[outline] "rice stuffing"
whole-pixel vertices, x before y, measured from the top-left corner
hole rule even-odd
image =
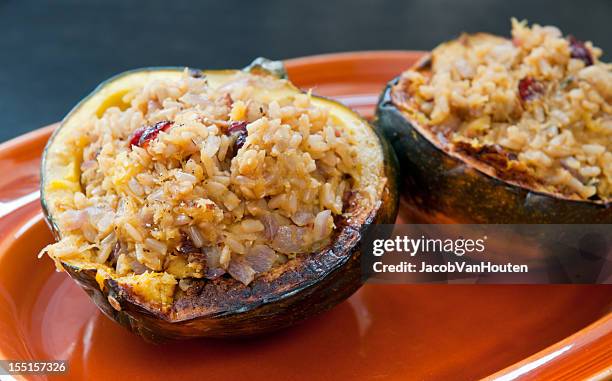
[[[214,279],[226,274],[247,285],[257,276],[299,255],[306,255],[329,243],[335,228],[334,220],[346,212],[345,203],[359,174],[359,166],[355,164],[355,137],[323,107],[314,105],[309,94],[294,94],[277,100],[253,96],[260,88],[271,91],[284,85],[284,80],[267,76],[238,72],[229,82],[218,88],[210,87],[205,77],[186,70],[180,80],[156,80],[122,96],[127,108],[112,107],[80,125],[73,141],[81,146],[80,175],[81,190],[73,192],[68,200],[59,205],[56,221],[62,233],[60,241],[43,250],[57,261],[85,255],[87,260],[108,266],[116,276],[138,275],[146,272],[167,273],[177,281],[198,278]]]
[[[398,87],[404,93],[408,108],[414,112],[417,119],[431,131],[433,136],[447,149],[478,157],[491,152],[506,158],[501,164],[496,163],[499,177],[514,174],[514,179],[531,179],[533,188],[575,199],[609,202],[612,191],[612,65],[599,61],[602,51],[589,42],[583,42],[571,36],[564,37],[557,27],[535,25],[528,27],[526,23],[512,19],[512,40],[484,34],[461,36],[458,40],[441,45],[432,52],[430,71],[415,69],[404,72]]]

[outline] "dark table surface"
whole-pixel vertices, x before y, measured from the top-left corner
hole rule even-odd
[[[581,39],[589,39],[606,51],[612,50],[610,23],[612,12],[612,0],[565,1],[507,0],[450,0],[254,1],[190,1],[66,0],[0,0],[0,137],[2,141],[59,120],[77,102],[103,80],[121,71],[145,66],[182,65],[204,68],[229,68],[242,67],[258,55],[278,59],[329,52],[386,49],[427,49],[464,31],[484,31],[507,35],[510,28],[509,18],[513,16],[542,24],[553,24]]]

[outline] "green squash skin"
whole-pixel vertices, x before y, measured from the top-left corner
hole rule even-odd
[[[502,224],[522,224],[537,223],[560,224],[612,224],[612,208],[609,203],[570,200],[534,191],[508,183],[484,173],[460,160],[449,155],[420,133],[419,128],[413,121],[392,102],[391,90],[400,78],[395,78],[387,86],[381,96],[377,108],[375,124],[391,143],[398,157],[401,172],[400,189],[402,204],[406,204],[406,209],[416,210],[418,214],[434,218],[441,215],[455,222],[461,223]]]
[[[315,253],[292,261],[294,266],[272,282],[257,277],[248,287],[233,279],[222,278],[212,281],[201,281],[194,289],[194,294],[183,297],[174,303],[173,312],[185,310],[186,318],[170,319],[149,306],[143,305],[126,289],[113,280],[106,279],[102,290],[96,280],[96,270],[82,269],[66,263],[62,264],[67,273],[81,286],[103,313],[132,332],[151,342],[200,337],[239,337],[257,335],[288,327],[327,310],[349,297],[362,285],[360,240],[368,224],[391,224],[395,222],[399,207],[398,182],[398,162],[392,148],[379,131],[353,112],[360,119],[377,133],[385,159],[384,168],[386,180],[380,202],[371,210],[361,210],[366,222],[361,226],[346,220],[340,223],[331,244]],[[46,207],[44,192],[41,197],[44,215],[55,236],[59,239],[59,231]],[[126,74],[122,73],[99,85],[92,95],[104,86]],[[282,77],[284,72],[273,65],[275,75]],[[259,59],[256,63],[257,70],[266,69]],[[83,100],[68,115],[64,120],[71,116],[85,100]],[[148,68],[143,70],[172,69],[183,70],[183,68]],[[49,140],[45,152],[52,143],[57,130]],[[41,171],[41,190],[44,183],[44,171]],[[345,109],[339,102],[330,101]]]

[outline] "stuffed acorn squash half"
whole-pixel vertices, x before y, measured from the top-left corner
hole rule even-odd
[[[331,307],[348,297],[360,286],[360,240],[365,225],[373,223],[393,223],[397,214],[396,167],[393,153],[367,122],[341,104],[300,91],[285,78],[281,63],[259,59],[244,70],[201,71],[176,68],[152,68],[123,73],[102,84],[70,112],[47,144],[42,163],[42,201],[45,215],[58,241],[43,250],[54,260],[59,270],[65,270],[91,297],[105,314],[146,339],[251,335],[286,327]]]
[[[414,66],[389,83],[380,100],[377,111],[377,124],[392,144],[400,162],[402,182],[402,199],[407,219],[416,218],[422,221],[473,223],[612,223],[612,167],[612,67],[598,60],[601,50],[573,37],[563,37],[556,27],[528,26],[513,19],[512,40],[487,34],[465,35],[437,47]]]

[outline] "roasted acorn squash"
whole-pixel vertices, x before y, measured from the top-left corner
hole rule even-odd
[[[609,202],[571,199],[563,195],[533,189],[519,178],[510,179],[485,162],[444,147],[430,129],[417,120],[415,110],[410,109],[408,100],[399,85],[400,76],[389,82],[379,99],[375,123],[393,146],[400,165],[400,191],[401,205],[400,214],[405,220],[432,223],[530,223],[587,224],[612,222],[612,209]],[[427,76],[431,69],[431,54],[427,54],[411,68]],[[479,34],[469,38],[491,38],[490,35]]]
[[[366,148],[358,153],[374,165],[364,172],[365,180],[373,187],[378,198],[372,202],[353,197],[349,206],[350,218],[343,217],[335,221],[337,227],[330,244],[314,253],[299,256],[257,278],[247,286],[229,277],[223,277],[213,280],[194,280],[194,286],[183,293],[167,287],[161,273],[146,273],[142,278],[120,279],[112,276],[112,272],[101,269],[100,265],[74,260],[61,261],[59,265],[82,287],[105,314],[129,329],[149,340],[164,338],[219,337],[253,335],[289,326],[330,308],[345,299],[360,287],[360,241],[364,227],[372,223],[394,223],[398,209],[396,161],[393,151],[375,129],[355,113],[338,103],[324,98],[313,97],[313,102],[330,110],[333,117],[341,121],[344,128],[358,131]],[[81,189],[79,154],[68,150],[65,144],[75,126],[93,115],[100,115],[109,107],[124,107],[122,99],[127,92],[156,78],[173,78],[181,75],[183,68],[149,68],[123,73],[104,82],[70,112],[48,142],[43,158],[41,172],[42,205],[48,222],[57,239],[63,235],[54,220],[56,199]],[[285,76],[281,63],[258,59],[245,70],[253,74]],[[236,70],[202,71],[211,86],[222,86]],[[280,97],[302,92],[287,81],[285,86],[268,95]]]

